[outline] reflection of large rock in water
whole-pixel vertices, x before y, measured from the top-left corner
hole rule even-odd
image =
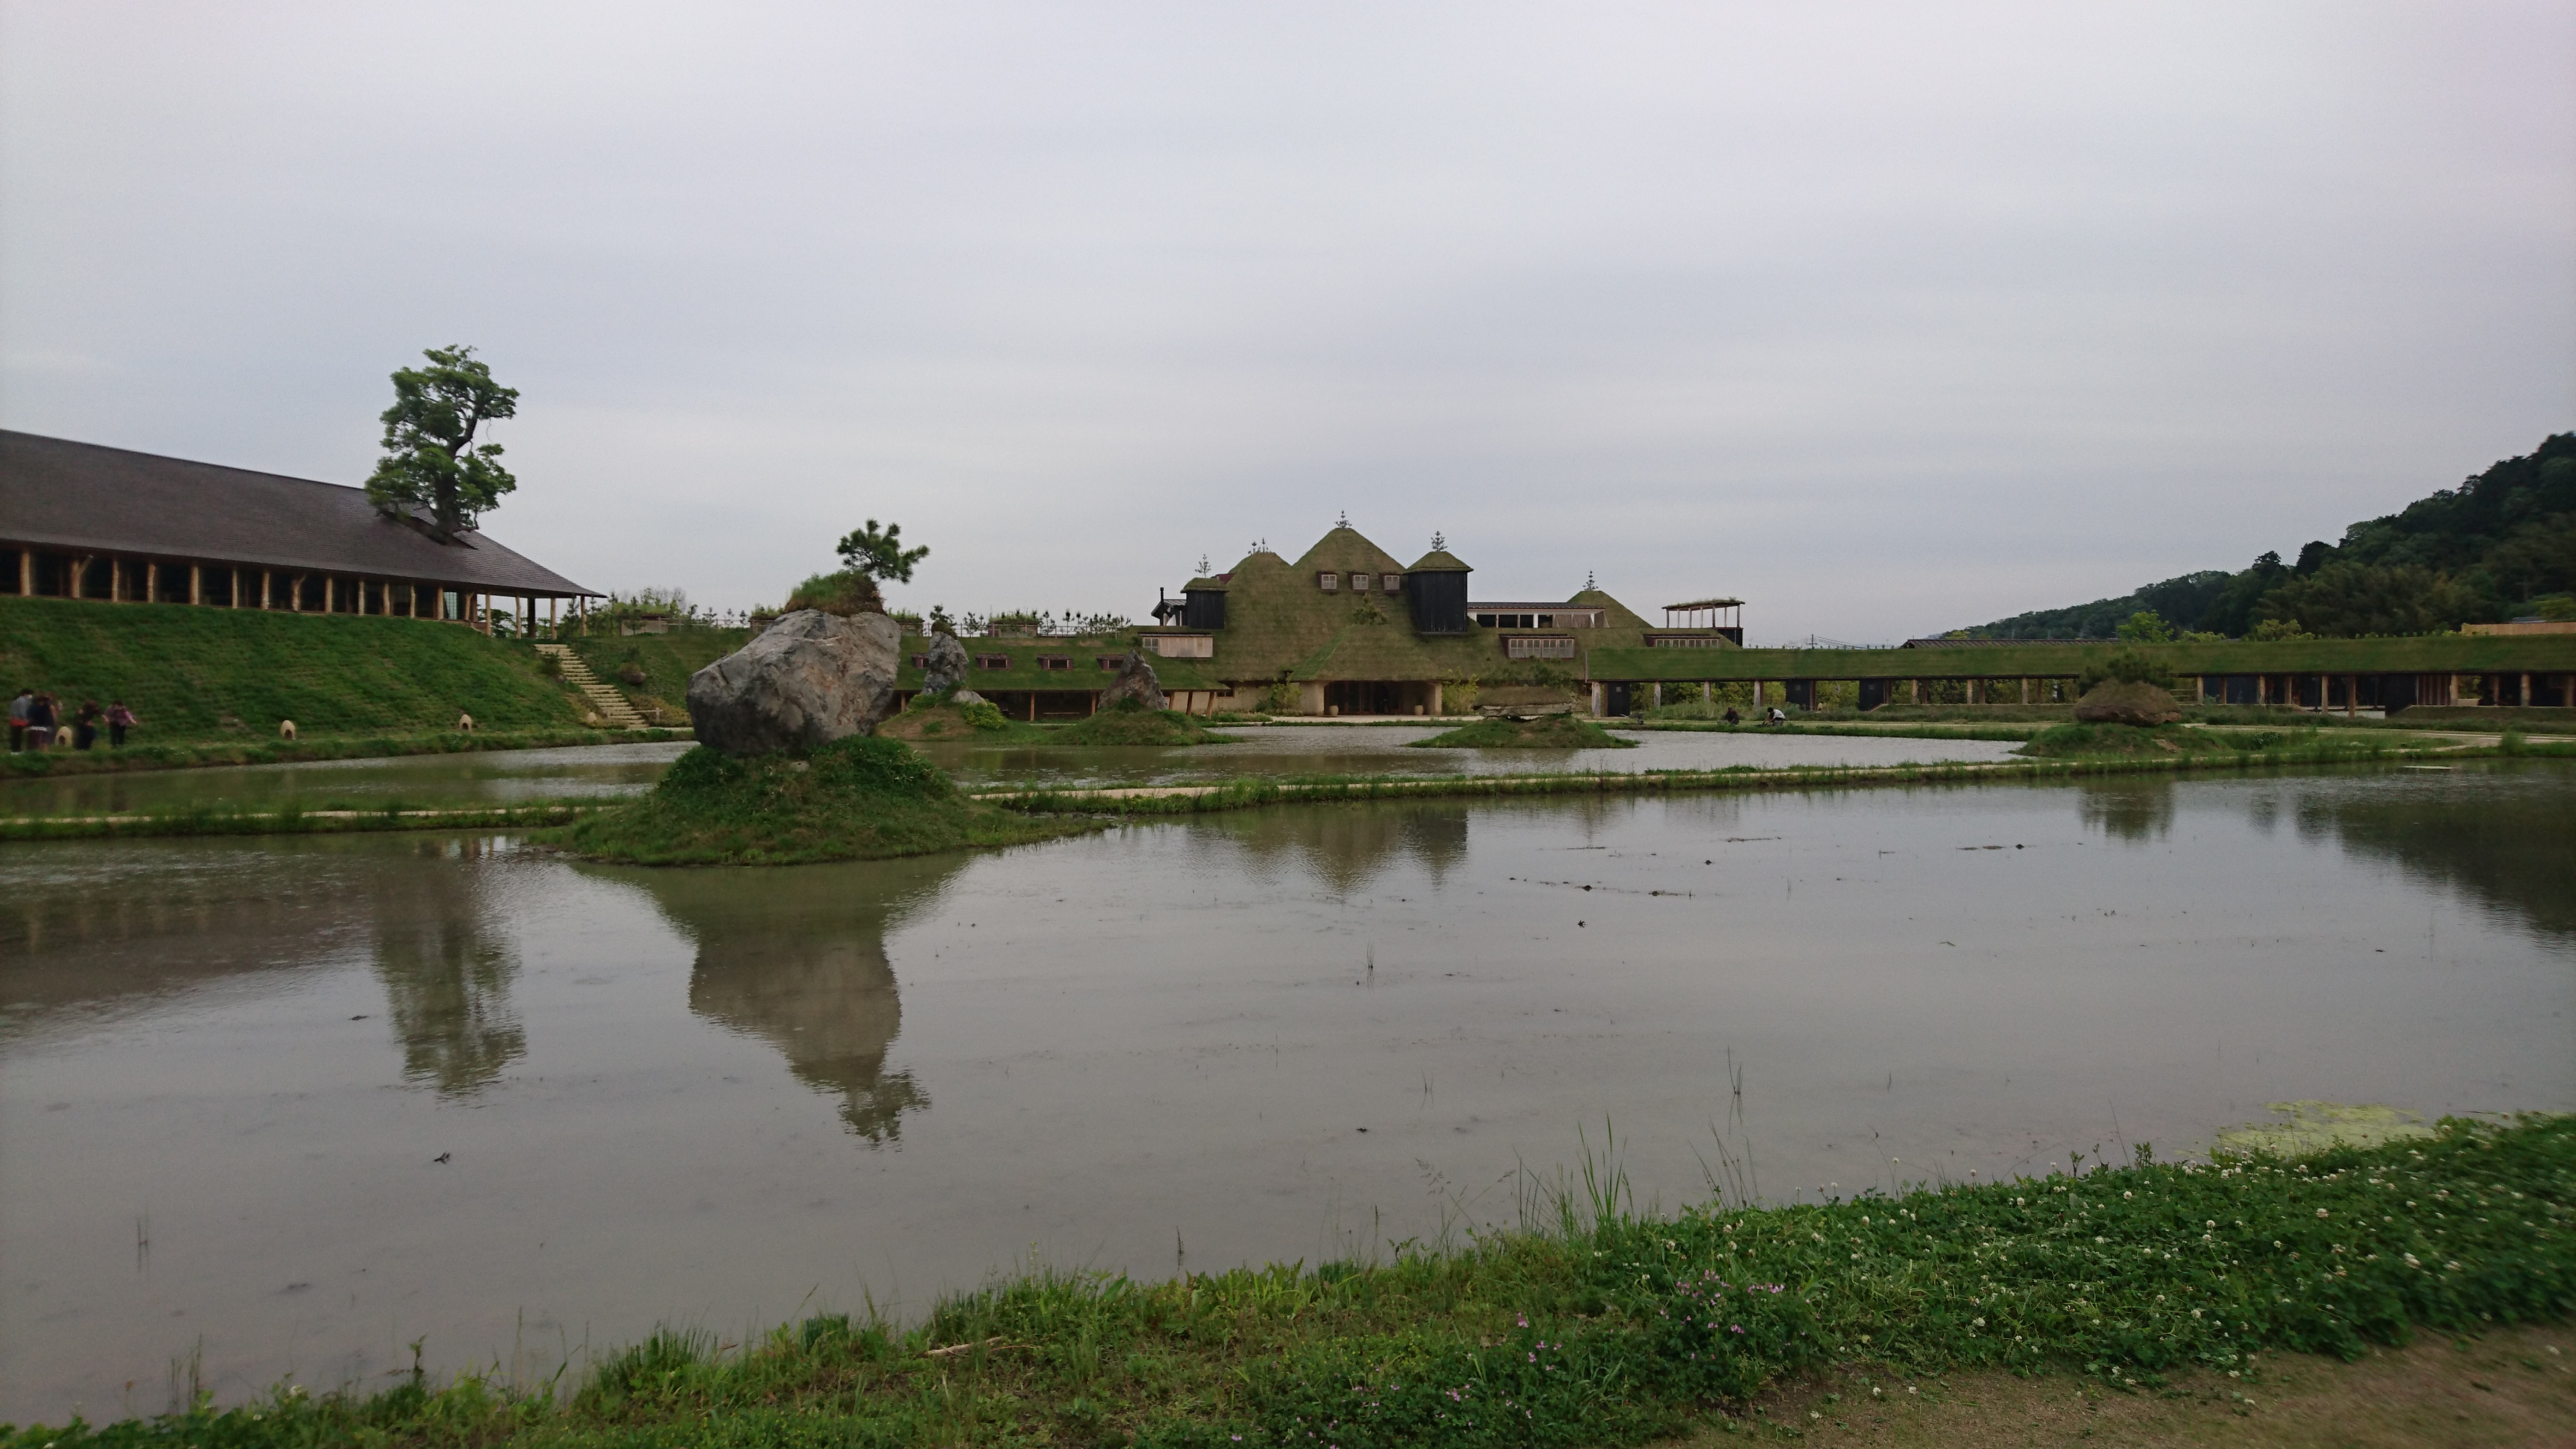
[[[876,1144],[899,1139],[902,1114],[928,1108],[931,1099],[908,1072],[886,1068],[886,1056],[902,1025],[898,987],[884,944],[885,933],[913,904],[930,898],[965,862],[954,857],[804,867],[789,871],[618,871],[617,875],[648,890],[668,920],[697,943],[689,1003],[697,1014],[763,1041],[780,1051],[797,1079],[842,1098],[841,1115],[853,1132]]]

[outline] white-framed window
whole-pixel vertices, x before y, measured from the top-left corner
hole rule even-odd
[[[1319,574],[1319,587],[1326,592],[1334,592],[1338,590],[1340,581],[1340,573],[1333,571],[1329,571]]]
[[[1570,636],[1514,635],[1505,639],[1507,657],[1518,659],[1572,659],[1576,653],[1576,641]]]
[[[1386,592],[1396,592],[1402,587],[1402,575],[1395,573],[1387,573],[1380,576],[1380,590]]]
[[[1350,575],[1350,586],[1355,591],[1366,591],[1370,589],[1372,581],[1372,575],[1365,572],[1357,572]]]

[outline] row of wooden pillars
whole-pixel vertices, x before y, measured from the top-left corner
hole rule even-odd
[[[494,599],[513,599],[512,615],[522,633],[535,633],[538,597],[545,598],[543,635],[556,636],[565,622],[561,598],[446,589],[437,585],[353,575],[194,563],[182,564],[114,555],[56,555],[63,572],[59,597],[121,603],[163,602],[300,613],[333,613],[441,619],[493,633]],[[38,594],[38,550],[17,549],[16,593],[23,597]],[[586,601],[575,598],[571,619],[586,631]],[[92,589],[93,574],[103,565],[107,571],[104,591]],[[212,577],[222,579],[222,589],[208,587]]]

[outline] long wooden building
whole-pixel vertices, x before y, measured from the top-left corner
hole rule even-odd
[[[601,596],[472,529],[442,541],[418,512],[389,513],[372,505],[363,489],[18,432],[0,430],[0,594],[423,618],[491,630],[498,603],[520,624],[542,629]]]

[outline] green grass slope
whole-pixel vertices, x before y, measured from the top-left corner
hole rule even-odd
[[[481,727],[502,730],[575,729],[581,725],[577,696],[541,673],[533,649],[434,621],[372,616],[308,615],[181,605],[106,603],[0,596],[0,687],[49,689],[73,709],[84,699],[124,700],[143,722],[136,743],[275,737],[279,720],[293,719],[303,734],[381,734],[452,729],[460,713],[471,713]]]

